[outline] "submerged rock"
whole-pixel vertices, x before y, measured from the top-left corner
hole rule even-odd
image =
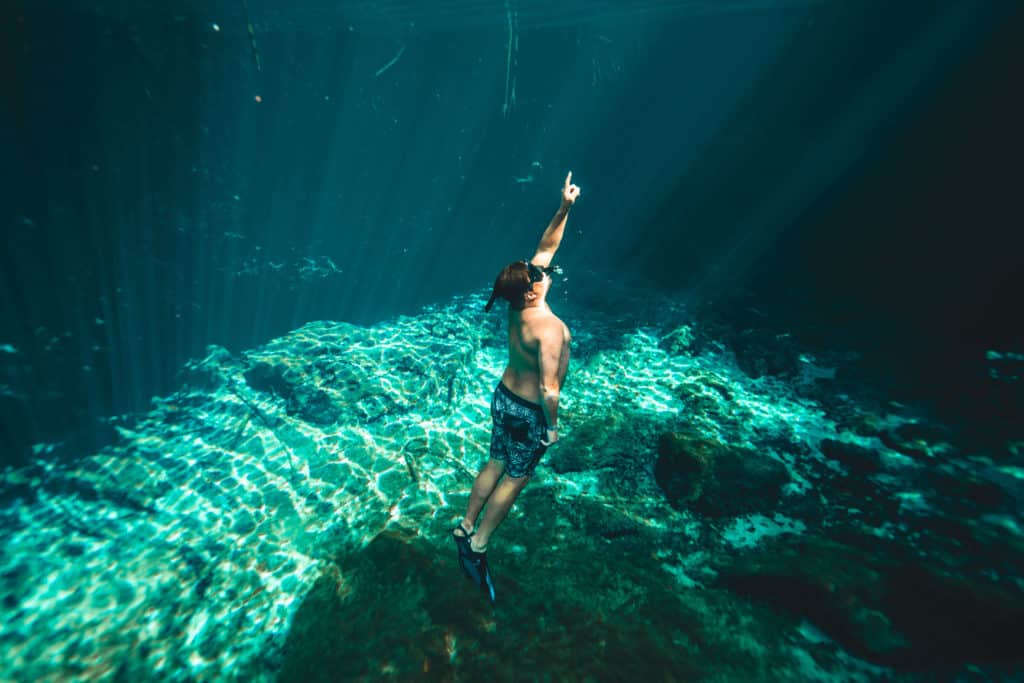
[[[894,428],[879,433],[879,438],[886,447],[892,450],[916,459],[925,460],[933,459],[939,456],[950,456],[954,450],[948,441],[951,435],[948,429],[940,425],[924,422],[905,422]]]
[[[246,536],[256,529],[256,523],[251,514],[247,511],[243,509],[236,513],[234,519],[234,523],[232,527],[232,531],[240,536]]]
[[[708,411],[715,414],[725,414],[735,406],[728,406],[734,399],[734,390],[730,386],[729,379],[711,371],[700,369],[696,369],[688,373],[685,381],[675,386],[673,392],[690,411]]]
[[[854,475],[867,475],[874,474],[881,470],[881,456],[875,451],[852,443],[828,439],[823,439],[820,444],[821,452],[827,457],[840,463]]]
[[[334,424],[342,411],[334,403],[329,395],[320,389],[306,377],[282,364],[257,363],[244,374],[247,383],[255,390],[274,394],[284,399],[286,403],[288,415],[297,416],[308,422],[318,425],[327,426]]]
[[[710,468],[710,464],[720,447],[708,440],[685,436],[675,432],[663,434],[658,445],[658,459],[655,464],[654,473],[655,481],[674,505],[692,502],[703,494],[703,482]]]
[[[683,354],[691,350],[694,344],[696,337],[691,325],[684,324],[672,331],[663,338],[659,346],[674,355]]]
[[[878,659],[907,646],[907,640],[892,628],[884,616],[869,606],[878,599],[880,575],[865,564],[856,549],[826,539],[813,537],[799,539],[780,537],[736,559],[733,565],[719,569],[717,584],[732,591],[785,610],[797,617],[809,620],[841,644],[860,656]]]
[[[811,621],[852,653],[876,663],[902,668],[935,668],[964,661],[993,662],[1019,661],[1018,625],[1024,622],[1024,594],[1004,586],[967,577],[948,575],[941,570],[906,558],[898,548],[866,539],[864,548],[816,537],[780,537],[719,567],[717,585],[784,610],[797,618]]]
[[[1010,500],[1010,496],[999,484],[988,480],[971,470],[961,470],[947,471],[937,470],[928,472],[926,480],[936,495],[943,503],[980,508],[997,508]]]
[[[710,517],[732,516],[771,508],[777,504],[781,495],[781,487],[790,480],[785,465],[749,450],[725,445],[705,437],[675,432],[662,434],[658,447],[658,457],[654,470],[655,480],[674,507],[687,507]]]
[[[626,495],[633,495],[649,481],[651,453],[661,432],[665,429],[666,419],[662,417],[638,416],[624,416],[612,414],[605,414],[587,418],[574,424],[570,447],[554,447],[547,452],[542,462],[559,474],[575,472],[600,471],[606,476],[605,488]]]
[[[189,360],[179,373],[178,378],[182,383],[184,389],[198,390],[214,392],[230,381],[229,375],[234,370],[232,366],[237,365],[237,361],[227,349],[216,345],[208,345],[206,349],[207,355],[200,359]]]

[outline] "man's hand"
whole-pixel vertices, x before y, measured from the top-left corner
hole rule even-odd
[[[580,195],[580,189],[577,185],[571,184],[572,171],[567,174],[562,192],[562,207],[571,207]]]
[[[546,447],[548,447],[559,440],[558,431],[557,429],[547,429],[547,440],[541,438],[541,444]]]
[[[580,194],[580,187],[571,184],[572,171],[567,174],[562,191],[562,198],[560,206],[542,235],[536,251],[529,262],[539,266],[549,266],[561,242],[570,209]]]

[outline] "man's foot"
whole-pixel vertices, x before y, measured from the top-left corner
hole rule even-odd
[[[485,553],[487,549],[487,544],[483,544],[482,546],[477,545],[475,538],[470,538],[469,546],[471,551],[475,553],[480,554]]]
[[[452,537],[457,547],[460,563],[472,553],[471,542],[474,532],[466,526],[461,522],[452,528]]]

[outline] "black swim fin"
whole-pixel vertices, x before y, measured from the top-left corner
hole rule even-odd
[[[472,550],[470,544],[471,533],[465,536],[459,536],[452,533],[458,550],[458,562],[465,576],[482,590],[488,597],[493,605],[496,597],[493,579],[490,573],[485,552],[479,553]]]
[[[489,570],[487,559],[486,552],[480,553],[475,552],[470,549],[467,559],[467,563],[471,564],[475,571],[477,578],[477,583],[493,605],[496,597],[493,579]]]

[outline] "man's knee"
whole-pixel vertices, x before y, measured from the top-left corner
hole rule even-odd
[[[505,482],[508,482],[509,488],[513,489],[518,494],[527,484],[532,477],[532,473],[526,473],[518,477],[516,477],[506,472]]]

